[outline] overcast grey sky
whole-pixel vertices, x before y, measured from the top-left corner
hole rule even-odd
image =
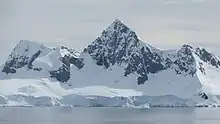
[[[101,32],[117,18],[121,20],[132,29],[136,32],[139,37],[146,42],[161,48],[170,48],[170,47],[186,43],[209,46],[208,47],[215,52],[220,46],[220,0],[0,0],[0,47],[0,64],[7,57],[9,53],[19,40],[30,40],[39,42],[49,46],[58,44],[62,44],[80,50],[89,44],[99,36]]]

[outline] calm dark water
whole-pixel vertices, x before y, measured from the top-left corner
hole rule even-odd
[[[196,108],[198,109],[190,108],[163,108],[159,109],[157,108],[145,109],[145,110],[126,108],[0,108],[0,124],[220,124],[220,108]]]

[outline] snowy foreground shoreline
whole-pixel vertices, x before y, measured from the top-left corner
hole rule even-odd
[[[219,101],[213,101],[212,99],[203,101],[200,97],[194,96],[191,98],[178,97],[173,95],[147,96],[140,91],[133,89],[117,89],[104,86],[91,86],[79,88],[75,88],[66,90],[62,88],[58,82],[51,82],[47,80],[29,79],[21,79],[23,80],[15,79],[11,79],[9,80],[5,80],[1,82],[0,87],[0,107],[60,107],[64,108],[81,107],[116,107],[139,108],[175,108],[198,107],[220,107]]]

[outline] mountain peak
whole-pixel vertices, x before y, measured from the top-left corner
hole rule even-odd
[[[184,44],[182,47],[182,48],[193,49],[193,47],[192,46],[188,44]]]
[[[118,19],[114,20],[112,24],[106,29],[107,33],[109,31],[116,31],[122,33],[128,33],[130,31],[129,27],[124,24],[123,22]]]
[[[122,23],[122,21],[117,18],[113,21],[115,22],[119,22]]]
[[[99,66],[104,66],[107,70],[110,66],[110,68],[114,66],[122,67],[124,70],[124,75],[127,76],[131,74],[136,73],[138,74],[137,81],[139,85],[144,83],[148,78],[148,74],[151,73],[155,73],[164,69],[165,68],[162,63],[162,57],[157,54],[152,52],[150,47],[141,41],[137,36],[135,32],[131,30],[123,23],[120,20],[116,19],[107,29],[102,32],[101,36],[96,39],[92,44],[87,47],[84,51],[85,52],[89,53],[92,57],[92,58],[96,60],[96,64]]]
[[[25,45],[25,46],[33,44],[31,45],[35,46],[33,45],[39,45],[43,46],[43,44],[38,43],[38,42],[26,40],[20,40],[17,45],[17,46],[21,46]]]
[[[43,45],[36,42],[25,40],[20,40],[18,44],[15,46],[13,50],[10,54],[7,61],[6,62],[4,67],[2,71],[2,72],[9,73],[15,73],[16,71],[16,69],[21,68],[27,65],[30,70],[32,67],[32,63],[36,58],[44,55],[50,52],[51,50],[50,48],[46,47]]]
[[[117,24],[121,24],[125,25],[121,20],[117,19],[115,19],[112,24],[115,24],[113,25]]]
[[[106,54],[111,54],[115,56],[116,53],[121,52],[121,54],[119,55],[125,56],[129,53],[130,54],[128,51],[133,50],[133,47],[137,47],[141,44],[135,32],[130,30],[123,22],[118,19],[117,19],[113,21],[113,22],[109,27],[102,32],[101,36],[96,39],[93,43],[86,48],[85,47],[84,52],[88,52],[89,54],[93,56],[93,58],[97,58],[102,59],[99,57],[104,56],[100,54],[108,55]],[[123,55],[122,54],[123,52]]]
[[[207,63],[212,64],[210,65],[217,67],[215,68],[219,68],[220,66],[220,59],[212,53],[207,51],[206,49],[201,47],[197,47],[195,51],[195,54],[200,57],[200,59]]]

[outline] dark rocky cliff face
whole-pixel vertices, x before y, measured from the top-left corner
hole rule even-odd
[[[70,64],[76,65],[75,66],[79,69],[83,68],[84,65],[83,60],[83,59],[71,57],[66,55],[65,56],[61,58],[62,64],[62,65],[58,70],[50,71],[51,78],[56,78],[58,81],[63,82],[67,82],[70,78],[71,77],[70,74]]]
[[[60,58],[59,62],[60,60],[62,64],[62,66],[56,70],[50,71],[51,78],[56,78],[59,82],[63,82],[63,83],[68,81],[71,77],[70,72],[70,65],[73,64],[76,68],[80,69],[84,67],[83,59],[82,58],[78,58],[76,57],[74,52],[73,50],[63,46],[60,47],[61,50],[65,50],[66,52],[64,56]]]
[[[50,52],[51,50],[43,45],[35,42],[25,40],[21,40],[14,48],[13,50],[10,54],[7,61],[6,61],[4,66],[2,72],[9,74],[12,73],[16,73],[16,70],[20,68],[28,68],[26,69],[36,71],[40,71],[43,69],[39,68],[34,68],[32,64],[35,60],[37,58],[42,55],[44,55]]]
[[[184,73],[186,75],[190,75],[194,76],[194,75],[196,72],[195,62],[195,58],[193,56],[193,47],[189,45],[183,45],[181,49],[177,52],[176,56],[175,56],[176,58],[174,62],[174,64],[179,68],[175,68],[175,70],[177,73],[178,74],[182,74]]]
[[[62,65],[59,69],[54,71],[50,71],[51,77],[51,78],[55,78],[60,82],[67,82],[70,78],[70,64],[67,56],[65,56],[61,58],[62,64]]]
[[[101,37],[99,37],[90,45],[84,50],[84,52],[88,52],[92,57],[94,59],[97,61],[97,65],[102,66],[104,66],[106,69],[112,66],[116,65],[123,66],[125,65],[125,70],[124,75],[126,76],[133,73],[137,73],[138,75],[137,80],[138,84],[144,84],[144,82],[148,80],[148,74],[151,73],[155,73],[164,69],[166,67],[162,64],[163,58],[156,53],[157,52],[152,52],[150,48],[148,46],[138,39],[137,35],[119,20],[115,20],[107,29],[103,31]]]
[[[40,55],[41,51],[39,51],[41,50],[37,51],[34,55],[30,57],[24,56],[12,57],[11,60],[10,60],[6,62],[4,67],[2,71],[3,72],[8,73],[6,74],[12,73],[16,73],[16,69],[23,68],[21,67],[26,67],[31,70],[37,71],[41,71],[43,69],[41,68],[33,68],[33,65],[32,64],[36,58]]]
[[[207,63],[212,64],[210,65],[217,67],[215,68],[219,68],[220,66],[220,60],[214,55],[206,50],[207,49],[201,48],[196,48],[196,55],[200,57],[200,59]]]

